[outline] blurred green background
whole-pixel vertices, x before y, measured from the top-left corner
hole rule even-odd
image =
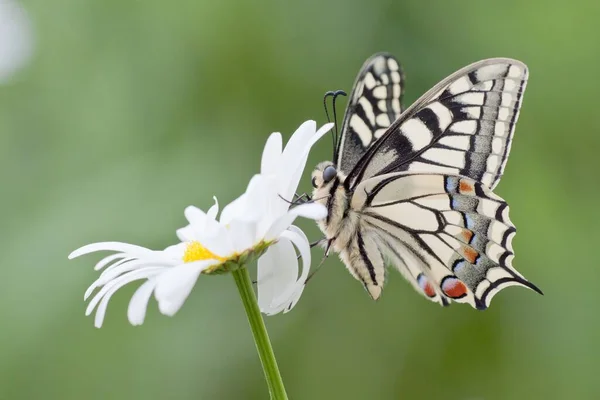
[[[233,281],[229,276],[203,277],[180,312],[173,319],[160,315],[153,299],[143,327],[131,327],[126,320],[126,305],[136,285],[120,290],[110,302],[104,327],[98,331],[84,314],[83,292],[98,275],[91,269],[98,256],[67,262],[67,253],[88,242],[114,239],[160,249],[175,242],[174,230],[184,224],[183,208],[191,203],[206,209],[216,194],[223,203],[236,197],[259,166],[260,153],[269,132],[282,131],[286,139],[307,118],[325,122],[321,99],[325,90],[349,89],[364,59],[378,51],[390,51],[402,61],[407,78],[406,106],[448,74],[478,59],[499,56],[519,58],[530,66],[530,78],[506,173],[497,192],[511,204],[511,218],[518,228],[515,266],[545,292],[545,296],[514,287],[497,296],[489,310],[480,313],[463,304],[444,309],[423,299],[396,273],[391,273],[382,299],[375,304],[335,257],[329,260],[291,313],[266,319],[291,399],[600,399],[600,326],[597,258],[592,251],[600,240],[599,215],[600,120],[598,114],[600,43],[597,24],[600,9],[595,1],[550,2],[539,0],[524,2],[347,0],[290,2],[286,1],[22,0],[36,27],[36,53],[30,65],[0,90],[1,263],[0,298],[0,399],[264,399],[268,396],[251,336]],[[308,168],[331,155],[329,137],[314,148]],[[314,239],[318,231],[309,220],[300,223]],[[307,171],[300,190],[311,190]]]

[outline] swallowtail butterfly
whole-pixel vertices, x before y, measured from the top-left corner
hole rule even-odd
[[[509,218],[507,202],[492,192],[504,172],[528,74],[527,67],[519,61],[505,58],[486,59],[467,66],[441,81],[406,110],[402,110],[404,79],[400,64],[390,54],[376,54],[366,61],[359,73],[350,96],[341,129],[341,135],[334,148],[334,162],[320,162],[312,174],[313,199],[328,207],[328,217],[318,222],[330,249],[338,253],[352,275],[360,281],[373,299],[378,299],[382,292],[387,264],[397,268],[417,291],[433,301],[447,306],[452,301],[469,304],[478,309],[486,309],[497,292],[509,286],[520,285],[543,293],[512,267],[515,227]]]

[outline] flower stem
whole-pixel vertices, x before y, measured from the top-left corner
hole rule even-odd
[[[272,400],[286,400],[288,399],[281,376],[262,316],[261,317],[260,311],[247,268],[243,267],[232,272],[235,281],[247,315],[248,320],[250,325],[266,379],[270,394]]]

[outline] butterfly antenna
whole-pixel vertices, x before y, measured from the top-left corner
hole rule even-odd
[[[342,90],[338,90],[333,93],[332,107],[333,109],[333,116],[335,131],[334,156],[337,148],[337,143],[339,135],[338,124],[337,116],[336,111],[336,100],[339,95],[347,96],[346,92]]]
[[[324,96],[323,99],[323,103],[328,123],[331,122],[331,121],[328,110],[327,103],[327,98],[331,96],[335,97],[335,92],[331,91],[327,91]],[[332,132],[333,147],[336,148],[337,140],[337,133]],[[334,110],[334,116],[335,114],[335,108]]]

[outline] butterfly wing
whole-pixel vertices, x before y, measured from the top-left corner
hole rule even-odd
[[[458,71],[442,81],[409,107],[378,141],[371,147],[348,175],[346,186],[353,189],[364,179],[383,174],[402,171],[445,173],[466,176],[482,183],[492,189],[497,185],[503,173],[510,150],[512,138],[528,76],[527,66],[517,60],[497,58],[477,62]]]
[[[413,173],[394,173],[379,176],[364,181],[358,186],[351,199],[351,209],[360,214],[359,237],[367,237],[377,246],[380,256],[372,249],[363,253],[358,262],[365,264],[381,265],[381,255],[385,256],[412,284],[420,292],[430,299],[444,305],[453,301],[467,303],[478,309],[486,309],[495,293],[509,286],[520,285],[542,292],[512,267],[513,252],[512,241],[516,231],[508,215],[508,205],[485,185],[467,177],[441,174]],[[372,277],[363,274],[367,285]],[[375,271],[374,277],[379,278],[383,275]],[[380,286],[383,282],[380,278],[376,283]]]
[[[401,102],[403,93],[404,77],[399,63],[392,55],[385,53],[378,53],[369,58],[362,66],[357,77],[352,90],[342,125],[341,136],[336,149],[334,159],[339,170],[345,174],[349,173],[365,153],[398,117],[402,113]]]

